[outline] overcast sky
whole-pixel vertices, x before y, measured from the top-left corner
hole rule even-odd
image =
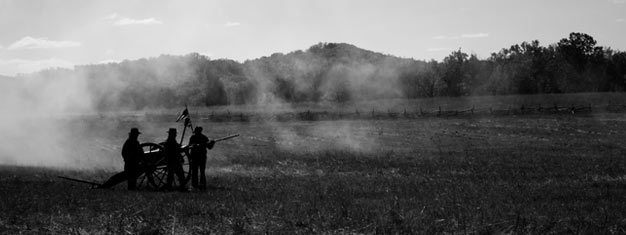
[[[484,58],[504,47],[536,39],[544,45],[555,43],[572,32],[584,32],[594,37],[599,45],[626,51],[626,0],[388,0],[384,1],[348,0],[230,0],[226,1],[94,0],[0,0],[0,74],[9,75],[32,72],[47,67],[71,67],[75,65],[153,57],[163,54],[182,55],[195,52],[214,58],[226,58],[242,61],[270,55],[275,52],[285,53],[299,49],[303,50],[319,42],[346,42],[366,49],[408,58],[440,60],[457,48]]]

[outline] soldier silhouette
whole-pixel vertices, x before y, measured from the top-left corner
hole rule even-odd
[[[206,190],[206,179],[205,172],[207,156],[207,149],[212,149],[216,141],[209,140],[209,138],[202,134],[203,128],[201,127],[195,127],[193,135],[189,138],[190,153],[189,158],[190,162],[191,180],[192,187],[202,190]]]
[[[125,162],[124,171],[126,175],[128,186],[128,190],[136,190],[136,181],[139,171],[139,164],[140,160],[143,156],[143,151],[139,144],[138,137],[140,133],[138,128],[131,128],[128,139],[125,142],[122,149],[122,156]]]
[[[181,154],[181,147],[175,139],[177,134],[176,128],[170,128],[168,132],[168,136],[167,140],[163,143],[164,147],[163,151],[165,155],[167,166],[168,171],[166,184],[163,189],[166,190],[171,190],[171,187],[174,180],[174,174],[179,180],[179,191],[186,191],[186,183],[183,169],[182,165],[184,160]]]

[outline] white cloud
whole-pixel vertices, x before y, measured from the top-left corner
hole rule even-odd
[[[118,18],[120,16],[116,13],[112,13],[112,14],[101,19],[106,20],[114,20]]]
[[[239,22],[228,22],[224,24],[224,27],[234,27],[241,26],[241,23]]]
[[[112,13],[111,15],[101,18],[104,20],[113,22],[112,23],[112,25],[118,26],[139,25],[152,25],[163,24],[162,22],[154,18],[139,19],[135,19],[121,16],[116,13]]]
[[[100,61],[95,64],[105,64],[114,63],[118,63],[122,62],[120,60],[109,59],[101,61]]]
[[[50,40],[46,38],[35,38],[27,36],[17,41],[10,45],[7,49],[11,50],[26,49],[47,49],[62,48],[77,47],[81,46],[81,42],[69,41],[56,41]]]
[[[626,3],[626,0],[608,0],[614,4],[622,4]]]
[[[34,60],[14,59],[4,60],[0,59],[0,74],[12,76],[21,73],[30,73],[49,68],[72,68],[74,65],[74,63],[61,59],[57,58],[49,58],[51,59],[38,60]]]
[[[487,37],[490,35],[487,33],[475,33],[471,34],[464,34],[460,36],[463,38],[482,38]]]
[[[154,18],[141,19],[121,18],[123,19],[119,19],[114,22],[113,25],[119,26],[136,25],[151,25],[162,24],[162,22]]]
[[[621,18],[617,19],[616,20],[617,23],[622,23],[626,21],[625,19]],[[0,47],[1,49],[1,45]]]

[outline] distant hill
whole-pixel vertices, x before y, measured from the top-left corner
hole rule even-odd
[[[346,43],[321,43],[311,47],[305,51],[297,51],[286,54],[276,53],[269,57],[264,57],[254,60],[245,62],[243,66],[246,71],[246,76],[259,82],[270,81],[270,88],[261,91],[266,93],[256,97],[262,102],[267,101],[263,98],[286,100],[294,102],[311,101],[315,102],[324,101],[334,101],[343,102],[355,99],[401,98],[403,93],[399,88],[398,79],[400,74],[420,62],[410,59],[406,59],[362,49]]]
[[[320,43],[303,50],[292,51],[286,54],[281,53],[242,62],[225,59],[214,60],[196,53],[180,56],[164,55],[157,57],[115,63],[77,66],[73,69],[53,69],[20,76],[20,81],[30,81],[25,90],[31,99],[44,101],[49,98],[38,98],[38,88],[64,95],[60,100],[84,100],[97,110],[138,109],[160,107],[178,107],[184,104],[199,106],[235,104],[289,103],[298,102],[344,102],[391,98],[408,98],[446,96],[555,93],[581,92],[626,91],[626,53],[598,46],[591,36],[574,32],[557,43],[546,47],[540,45],[538,41],[526,42],[506,48],[483,60],[458,50],[453,52],[442,61],[422,61],[374,52],[346,43]],[[66,90],[58,93],[55,89]]]

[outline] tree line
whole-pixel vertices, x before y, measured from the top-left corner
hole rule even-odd
[[[558,43],[547,46],[541,46],[537,40],[514,45],[491,54],[489,58],[481,60],[474,55],[468,55],[460,50],[453,52],[441,62],[431,61],[423,70],[412,73],[404,74],[402,79],[405,84],[410,84],[405,93],[410,97],[455,96],[474,95],[497,95],[589,92],[621,92],[626,90],[626,53],[599,46],[592,36],[582,33],[571,33],[568,38],[561,39]]]
[[[284,102],[344,102],[390,98],[412,98],[446,96],[493,95],[558,93],[587,92],[621,92],[626,90],[626,53],[601,46],[589,35],[582,33],[571,33],[568,37],[548,46],[542,46],[539,41],[524,42],[505,48],[485,59],[479,59],[475,54],[468,54],[459,49],[440,61],[426,61],[402,58],[366,50],[344,43],[320,43],[309,48],[284,54],[280,53],[243,62],[224,59],[213,60],[197,53],[180,56],[163,55],[159,57],[116,63],[77,66],[73,69],[51,69],[28,75],[19,75],[25,79],[42,78],[60,82],[67,77],[77,77],[84,81],[91,104],[99,110],[126,109],[138,109],[154,107],[177,107],[183,104],[198,106]]]

